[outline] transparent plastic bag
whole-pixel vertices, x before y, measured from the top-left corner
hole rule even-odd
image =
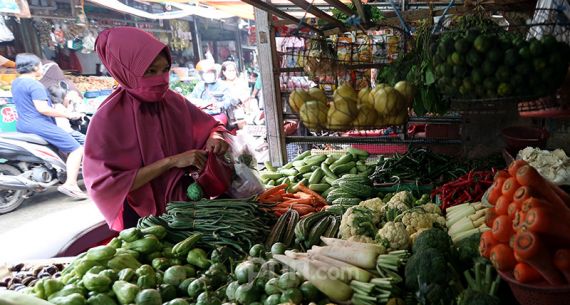
[[[235,136],[227,135],[226,140],[230,146],[230,154],[234,164],[234,178],[230,187],[226,194],[233,198],[248,198],[262,193],[265,189],[262,183],[257,167],[257,161],[254,156],[251,149],[247,146],[248,140],[246,135],[241,135]]]

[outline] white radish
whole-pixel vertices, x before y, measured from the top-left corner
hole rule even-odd
[[[371,273],[358,267],[352,265],[323,255],[313,255],[309,257],[315,261],[323,262],[338,270],[340,277],[339,279],[346,282],[350,282],[351,280],[355,280],[363,282],[369,282],[372,277]]]
[[[324,255],[353,265],[365,269],[373,269],[376,265],[376,260],[379,254],[378,252],[370,249],[356,249],[352,247],[344,246],[325,246],[323,247],[313,246],[311,250],[308,251],[309,255]]]
[[[382,246],[375,244],[368,243],[356,242],[333,238],[321,237],[321,240],[328,246],[332,246],[349,247],[355,249],[359,249],[371,251],[375,251],[378,254],[382,254],[386,252]]]

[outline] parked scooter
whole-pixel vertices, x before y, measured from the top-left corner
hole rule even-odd
[[[5,133],[0,133],[0,214],[8,213],[16,209],[23,203],[25,199],[29,198],[36,193],[42,192],[53,186],[66,181],[66,155],[58,152],[57,148],[38,135],[18,132],[7,132]],[[86,130],[89,118],[86,116],[81,119],[70,122],[72,127],[82,132]]]

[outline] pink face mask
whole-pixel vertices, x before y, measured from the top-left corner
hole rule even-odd
[[[167,92],[169,88],[169,73],[164,73],[160,75],[143,77],[138,79],[138,88],[131,89],[127,89],[128,92],[134,95],[142,101],[145,102],[157,102],[161,101]]]

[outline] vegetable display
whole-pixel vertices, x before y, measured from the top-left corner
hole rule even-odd
[[[299,213],[301,216],[322,210],[327,204],[326,200],[320,195],[314,191],[308,188],[300,181],[295,187],[297,191],[294,193],[287,193],[288,184],[284,184],[270,188],[258,196],[257,201],[263,204],[266,208],[271,210],[277,217],[281,216],[290,209],[292,209]]]
[[[557,149],[553,151],[542,150],[537,148],[528,147],[518,152],[517,158],[526,161],[532,166],[545,178],[558,185],[570,185],[570,159],[562,149]]]
[[[545,281],[554,286],[568,284],[568,265],[563,263],[566,249],[570,248],[570,240],[567,235],[568,229],[568,220],[570,216],[570,196],[553,183],[542,177],[538,171],[523,160],[517,160],[510,165],[507,171],[500,172],[496,175],[494,184],[489,190],[488,202],[495,206],[489,209],[493,212],[488,214],[488,222],[492,224],[492,230],[481,235],[480,250],[482,256],[489,258],[497,269],[506,272],[512,271],[516,280],[524,283]],[[507,210],[497,207],[500,203],[505,206],[508,202]]]
[[[447,208],[446,213],[446,225],[449,230],[448,233],[452,239],[453,243],[457,245],[461,241],[475,234],[485,232],[491,229],[485,224],[489,210],[480,202],[475,203],[466,203]]]
[[[441,202],[440,208],[444,210],[450,207],[462,204],[468,202],[476,202],[481,200],[485,192],[493,183],[494,171],[470,171],[470,172],[453,181],[447,183],[433,190],[431,194],[432,198],[435,198],[436,202]]]
[[[262,209],[257,203],[232,199],[220,199],[216,200],[204,200],[192,202],[170,202],[166,208],[166,213],[160,216],[149,216],[139,219],[138,227],[144,229],[157,224],[167,229],[166,240],[173,242],[177,242],[197,233],[201,233],[200,246],[206,249],[211,249],[220,246],[227,246],[237,253],[244,253],[253,245],[262,241],[269,232],[273,217]]]
[[[381,156],[376,166],[375,170],[370,177],[376,184],[384,184],[406,182],[412,182],[418,184],[426,184],[439,182],[441,178],[445,181],[452,179],[456,179],[468,172],[464,168],[457,166],[458,162],[447,156],[434,153],[422,148],[412,148],[403,154],[397,154],[393,157],[388,158]]]

